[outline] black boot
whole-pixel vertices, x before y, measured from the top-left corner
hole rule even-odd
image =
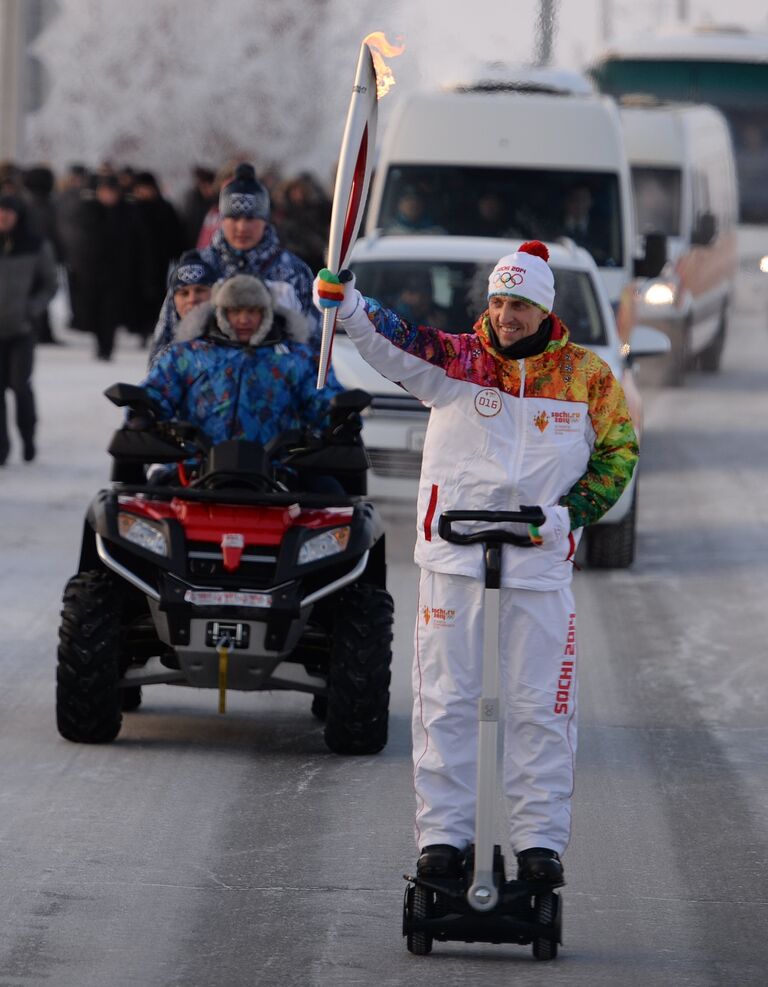
[[[441,844],[422,847],[417,864],[417,876],[425,878],[454,878],[460,876],[461,872],[460,860],[462,855],[459,850],[451,845]]]
[[[23,438],[23,458],[25,462],[30,462],[34,460],[36,455],[36,446],[33,438]]]
[[[546,848],[534,847],[523,851],[517,854],[518,866],[518,880],[533,881],[545,881],[553,883],[561,883],[564,879],[563,867],[558,854],[554,851]]]

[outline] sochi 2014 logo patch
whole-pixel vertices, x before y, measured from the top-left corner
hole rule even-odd
[[[456,609],[451,609],[438,607],[434,607],[432,611],[432,615],[435,627],[454,627],[456,618]]]
[[[563,411],[553,411],[552,414],[556,434],[575,433],[581,431],[581,413],[577,411],[573,412]]]
[[[424,606],[422,612],[425,625],[429,625],[430,620],[435,628],[441,627],[448,628],[455,626],[456,616],[456,610],[447,608],[437,607],[432,608]]]
[[[483,417],[493,417],[499,414],[502,406],[502,402],[500,394],[493,389],[485,388],[476,395],[474,401],[475,410]]]
[[[534,417],[533,422],[542,434],[548,426],[550,421],[549,417],[545,411],[541,411]]]

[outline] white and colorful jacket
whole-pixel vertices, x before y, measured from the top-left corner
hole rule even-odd
[[[631,478],[638,455],[637,442],[621,387],[606,363],[592,351],[569,342],[568,329],[552,314],[552,335],[544,353],[518,360],[503,357],[491,346],[488,313],[483,313],[471,333],[455,335],[432,328],[412,325],[371,299],[360,296],[352,316],[339,321],[365,360],[386,377],[399,384],[431,409],[424,448],[418,502],[415,560],[423,569],[483,578],[482,546],[449,544],[438,536],[440,513],[450,510],[517,510],[521,505],[568,506],[572,531],[563,534],[562,542],[546,548],[503,547],[502,582],[504,586],[548,590],[566,586],[572,576],[572,560],[584,525],[596,522],[615,502]]]

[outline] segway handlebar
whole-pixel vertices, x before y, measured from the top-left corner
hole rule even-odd
[[[528,535],[521,535],[502,529],[485,529],[473,532],[457,532],[452,529],[452,525],[457,522],[466,522],[515,523],[530,524],[538,527],[544,524],[545,518],[541,508],[536,506],[521,506],[520,511],[448,511],[442,514],[439,521],[438,530],[440,537],[449,542],[459,544],[510,544],[522,547],[531,547],[533,543]]]

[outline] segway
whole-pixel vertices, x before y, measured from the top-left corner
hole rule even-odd
[[[404,875],[408,885],[405,892],[403,930],[409,952],[418,955],[430,954],[434,940],[447,941],[531,944],[536,960],[554,960],[561,940],[562,908],[556,889],[565,882],[506,880],[502,847],[493,844],[493,819],[497,798],[497,760],[499,705],[499,593],[484,593],[484,638],[481,697],[478,704],[478,743],[475,842],[463,853],[460,876],[440,878]],[[458,522],[520,523],[541,526],[545,518],[539,507],[523,507],[517,512],[449,511],[441,515],[438,531],[444,540],[457,544],[484,544],[486,590],[501,589],[502,544],[532,547],[531,538],[500,528],[455,532],[451,526]]]

